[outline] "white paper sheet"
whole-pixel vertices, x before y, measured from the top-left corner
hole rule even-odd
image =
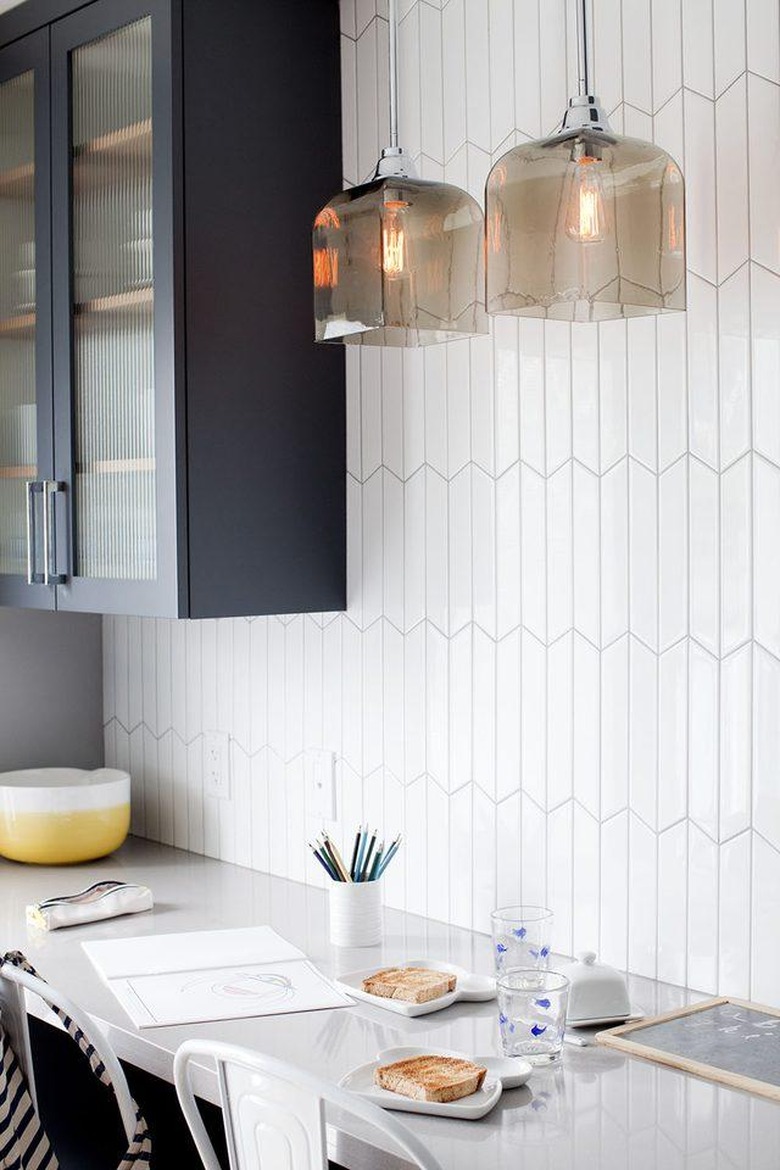
[[[288,942],[268,925],[245,928],[143,936],[82,943],[84,950],[104,979],[207,969],[219,965],[228,966],[285,961],[304,958],[303,952]]]
[[[338,989],[307,960],[294,960],[273,964],[256,964],[196,971],[137,976],[110,980],[109,986],[138,1028],[155,1027],[262,1016],[349,1006],[352,1001]]]
[[[84,950],[135,1025],[144,1028],[232,1019],[350,1006],[353,1002],[307,960],[303,953],[267,926],[237,929],[147,936],[82,943]]]

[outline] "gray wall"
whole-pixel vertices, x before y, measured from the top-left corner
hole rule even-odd
[[[55,765],[85,767],[101,766],[103,760],[102,703],[102,625],[100,616],[0,609],[0,771],[18,768]]]

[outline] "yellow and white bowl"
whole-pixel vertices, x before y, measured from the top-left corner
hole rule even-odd
[[[37,864],[58,865],[79,863],[105,856],[119,847],[126,838],[130,823],[130,777],[128,773],[113,769],[84,770],[69,768],[41,768],[0,774],[0,855],[12,860]]]

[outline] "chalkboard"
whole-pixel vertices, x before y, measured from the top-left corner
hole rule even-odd
[[[599,1034],[596,1042],[722,1083],[780,1100],[780,1011],[728,998],[710,999],[655,1018],[621,1026]]]

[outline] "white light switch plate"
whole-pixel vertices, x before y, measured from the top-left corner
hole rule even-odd
[[[306,812],[310,816],[329,821],[336,820],[335,757],[335,753],[329,750],[311,749],[305,755]]]
[[[230,781],[230,737],[228,733],[216,731],[207,731],[204,735],[204,795],[223,800],[230,800],[231,796]]]

